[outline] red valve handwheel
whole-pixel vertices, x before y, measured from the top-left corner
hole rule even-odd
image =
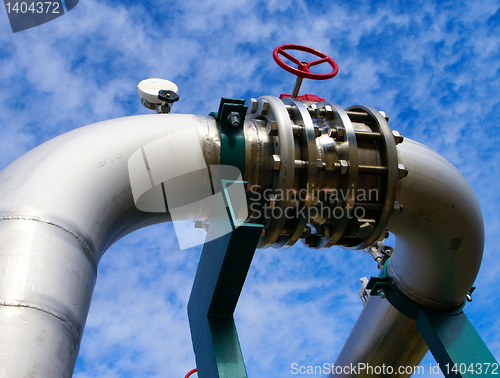
[[[275,48],[273,52],[273,58],[279,66],[288,71],[301,78],[304,78],[318,80],[325,80],[334,77],[339,71],[337,63],[332,58],[320,51],[306,46],[291,44],[285,44]],[[301,61],[284,50],[296,50],[306,52],[321,58],[311,62],[305,62]],[[324,63],[328,63],[332,68],[332,72],[325,74],[317,74],[310,71],[310,67],[318,65]],[[281,55],[298,65],[298,68],[294,68],[283,61],[279,55]]]
[[[197,372],[197,371],[196,367],[195,369],[193,369],[187,373],[188,374],[184,377],[186,378],[190,377],[190,376],[196,372]]]

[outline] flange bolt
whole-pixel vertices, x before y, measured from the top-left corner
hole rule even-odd
[[[239,113],[235,112],[231,112],[227,117],[227,119],[230,125],[235,128],[240,126],[241,120]]]
[[[377,295],[384,299],[387,297],[385,290],[381,289],[377,291]]]

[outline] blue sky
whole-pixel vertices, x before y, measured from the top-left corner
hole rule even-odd
[[[138,101],[136,83],[148,77],[171,79],[179,86],[180,101],[173,106],[176,113],[205,114],[216,111],[221,97],[246,98],[292,92],[294,77],[277,66],[272,59],[273,48],[286,42],[307,45],[328,53],[338,62],[341,71],[334,79],[321,82],[305,81],[301,93],[313,93],[345,107],[361,103],[389,113],[391,128],[440,152],[464,174],[478,197],[485,221],[486,245],[473,302],[464,310],[499,361],[500,357],[500,305],[495,295],[500,266],[495,239],[500,233],[499,211],[500,127],[500,17],[500,1],[338,1],[334,2],[278,0],[244,2],[240,0],[172,1],[140,1],[82,0],[69,14],[33,29],[12,34],[5,11],[0,11],[0,133],[0,169],[34,147],[62,133],[97,121],[149,112]],[[195,366],[185,310],[201,249],[178,250],[172,225],[164,224],[136,232],[113,246],[101,260],[99,275],[75,373],[76,378],[181,377]],[[290,364],[313,365],[334,361],[362,308],[358,295],[360,277],[377,274],[376,266],[368,255],[335,247],[328,250],[310,250],[298,244],[290,250],[258,249],[234,316],[250,377],[291,377]],[[434,364],[431,355],[423,364]]]

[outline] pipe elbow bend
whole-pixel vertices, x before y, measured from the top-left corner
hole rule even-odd
[[[453,311],[462,304],[476,277],[481,263],[484,244],[484,228],[482,215],[476,196],[463,176],[455,167],[439,154],[427,147],[406,138],[403,144],[398,145],[399,160],[409,171],[409,176],[399,182],[398,200],[404,207],[404,211],[392,217],[387,228],[396,235],[396,247],[393,257],[389,260],[388,274],[401,292],[414,301],[426,308],[438,311]]]

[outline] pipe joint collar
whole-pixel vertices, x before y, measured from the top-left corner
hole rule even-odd
[[[379,296],[384,299],[388,300],[391,305],[403,314],[412,319],[416,319],[419,313],[424,309],[423,307],[406,296],[396,287],[391,279],[388,275],[387,269],[390,259],[389,258],[378,277],[371,277],[366,287],[367,290],[370,290],[370,296]],[[462,312],[466,303],[465,299],[460,306],[455,310],[446,312],[445,314],[451,316],[456,315]]]

